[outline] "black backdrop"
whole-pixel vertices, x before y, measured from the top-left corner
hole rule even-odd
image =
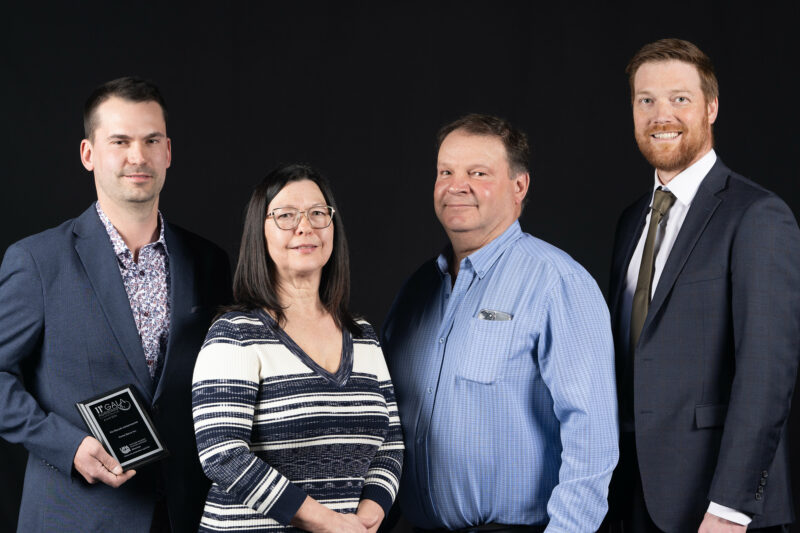
[[[219,4],[212,8],[151,4],[60,3],[3,8],[1,101],[3,172],[0,205],[0,253],[12,242],[78,215],[95,198],[92,177],[80,165],[81,105],[93,87],[111,78],[132,73],[154,79],[160,85],[170,107],[169,134],[173,141],[173,160],[160,206],[167,218],[215,241],[236,257],[244,205],[254,184],[278,162],[305,161],[321,168],[332,181],[352,246],[352,308],[379,326],[402,280],[443,245],[444,237],[431,208],[436,128],[471,110],[502,115],[529,133],[533,149],[532,187],[522,229],[562,247],[586,267],[606,290],[614,225],[621,210],[651,185],[652,172],[635,148],[624,65],[643,43],[671,35],[695,41],[715,62],[721,87],[720,112],[715,129],[717,153],[730,167],[780,194],[799,215],[800,203],[795,157],[798,117],[796,90],[798,4],[708,2],[643,4],[639,2],[367,2]],[[13,530],[24,467],[24,450],[0,441],[0,529]],[[789,432],[797,443],[800,424],[796,408]]]

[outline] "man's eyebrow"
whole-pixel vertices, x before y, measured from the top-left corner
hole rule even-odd
[[[129,140],[133,138],[129,135],[117,133],[115,134],[110,134],[107,139],[112,139]],[[145,136],[145,139],[162,138],[166,137],[165,133],[159,132],[153,132]]]

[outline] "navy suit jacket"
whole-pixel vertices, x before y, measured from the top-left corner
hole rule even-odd
[[[793,515],[786,441],[786,427],[800,354],[800,232],[791,210],[775,195],[730,170],[718,159],[699,187],[659,279],[635,352],[633,392],[636,445],[645,501],[652,520],[664,531],[697,531],[710,500],[754,516],[751,528],[792,522]],[[619,315],[629,261],[644,228],[651,192],[624,211],[617,227],[611,275],[610,304],[618,358],[618,379],[622,379],[627,340],[621,338],[621,325],[630,318]],[[616,502],[614,491],[631,489],[612,485],[611,504]]]
[[[169,255],[171,318],[168,344],[160,380],[155,388],[146,367],[144,353],[110,240],[93,205],[79,217],[11,245],[6,252],[0,270],[0,436],[9,441],[23,444],[29,452],[18,525],[20,532],[75,531],[149,532],[156,499],[166,496],[173,532],[196,531],[208,485],[199,465],[193,431],[191,407],[191,378],[195,359],[217,306],[228,301],[230,289],[230,269],[226,254],[212,243],[170,224],[165,224],[165,237]],[[171,454],[167,459],[142,467],[133,478],[116,490],[101,483],[90,485],[73,469],[73,459],[79,444],[88,433],[74,404],[124,384],[133,384],[149,409],[155,425]]]

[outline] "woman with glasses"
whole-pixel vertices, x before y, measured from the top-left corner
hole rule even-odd
[[[294,164],[276,168],[257,186],[249,202],[234,283],[234,304],[213,323],[197,360],[193,382],[193,415],[200,460],[205,473],[212,481],[199,531],[277,531],[296,528],[310,531],[375,532],[396,496],[403,455],[403,443],[393,388],[376,335],[369,323],[354,319],[348,310],[349,262],[344,228],[328,183],[311,167]]]

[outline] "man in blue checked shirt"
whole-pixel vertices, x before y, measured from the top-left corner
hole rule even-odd
[[[608,310],[593,278],[564,252],[521,231],[518,221],[529,185],[527,136],[502,119],[473,113],[440,129],[434,207],[451,243],[437,259],[427,262],[405,282],[384,326],[384,348],[395,384],[405,437],[406,455],[399,500],[403,514],[417,529],[445,531],[539,531],[575,533],[596,531],[606,513],[608,484],[618,458],[618,432],[613,347]]]

